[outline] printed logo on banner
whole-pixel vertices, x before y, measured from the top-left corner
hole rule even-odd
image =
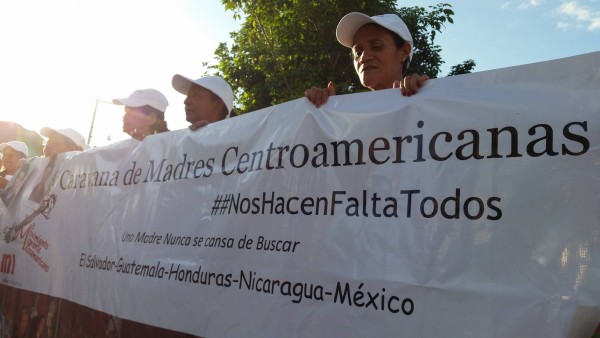
[[[48,242],[44,239],[40,233],[35,231],[36,223],[31,223],[40,213],[46,219],[50,219],[50,214],[55,205],[57,198],[56,194],[52,194],[52,188],[55,184],[58,170],[58,164],[56,155],[49,158],[44,158],[39,161],[47,160],[44,166],[44,162],[35,162],[40,164],[39,168],[44,167],[39,180],[30,193],[28,197],[28,201],[37,204],[37,208],[34,209],[32,213],[26,216],[23,220],[3,229],[3,236],[6,243],[10,243],[18,239],[23,240],[22,250],[34,260],[40,268],[47,272],[49,268],[42,255],[42,249],[48,250]],[[34,159],[27,163],[29,168],[32,163],[39,159]]]
[[[33,213],[29,215],[22,221],[18,224],[14,224],[13,226],[7,227],[3,230],[5,243],[9,243],[17,239],[20,232],[22,238],[30,231],[24,228],[38,215],[41,214],[47,219],[49,219],[50,212],[53,209],[56,202],[56,194],[52,194],[42,201],[40,205]]]
[[[16,264],[16,255],[14,254],[2,254],[2,259],[0,265],[0,273],[14,275],[15,268]]]
[[[40,255],[41,249],[48,250],[48,243],[39,234],[34,231],[36,224],[31,222],[41,213],[44,218],[49,219],[50,214],[56,202],[56,194],[52,194],[42,200],[39,207],[31,214],[25,217],[23,221],[10,227],[7,227],[3,230],[5,243],[9,243],[19,238],[23,239],[23,244],[22,248],[44,271],[48,271],[48,265]],[[4,257],[2,263],[4,265]]]

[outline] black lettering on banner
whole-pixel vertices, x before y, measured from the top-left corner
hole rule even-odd
[[[347,217],[379,217],[393,218],[404,217],[409,218],[414,217],[414,212],[424,218],[442,217],[446,219],[464,219],[477,220],[485,216],[488,220],[499,220],[502,216],[502,211],[500,206],[501,198],[496,196],[488,197],[471,196],[464,198],[461,194],[461,188],[456,188],[453,195],[427,196],[420,189],[404,190],[399,190],[399,196],[380,196],[379,192],[371,192],[364,190],[356,197],[349,195],[347,191],[341,190],[333,190],[330,196],[314,196],[302,197],[294,196],[288,197],[276,196],[275,192],[262,192],[261,196],[252,197],[244,197],[241,193],[220,195],[214,200],[213,214],[240,214],[295,215],[301,213],[308,216],[317,215],[335,215],[340,208]],[[403,211],[399,208],[406,208],[405,214],[399,214]],[[404,199],[406,204],[401,204]]]
[[[392,313],[397,313],[401,310],[404,315],[411,315],[414,310],[414,303],[411,298],[406,298],[403,300],[399,309],[395,306],[400,298],[396,296],[386,297],[386,288],[382,288],[380,292],[362,291],[364,283],[360,283],[356,289],[357,290],[352,290],[349,283],[345,283],[343,287],[340,282],[337,282],[334,294],[334,303],[345,304],[356,307],[381,311],[388,311]]]
[[[552,126],[545,124],[538,124],[530,127],[526,133],[520,132],[514,125],[487,129],[483,132],[475,129],[466,129],[453,133],[446,131],[427,132],[424,121],[418,121],[416,127],[424,131],[422,133],[390,137],[376,136],[368,142],[358,139],[346,140],[342,139],[327,143],[320,142],[313,145],[300,143],[276,146],[271,142],[266,149],[255,150],[251,153],[243,152],[236,145],[226,149],[222,159],[223,173],[226,177],[235,173],[242,175],[258,170],[266,170],[300,168],[307,166],[318,168],[355,166],[369,164],[377,165],[413,163],[432,161],[442,162],[454,159],[460,161],[523,157],[523,151],[530,157],[566,155],[567,156],[581,156],[589,150],[590,144],[584,133],[587,133],[587,121],[571,121],[562,127],[561,154],[554,149],[554,144],[557,140]],[[533,139],[524,137],[525,134],[538,137]]]
[[[263,277],[252,271],[245,272],[244,270],[241,270],[239,279],[238,288],[272,295],[278,293],[278,294],[292,298],[292,303],[299,303],[305,300],[315,300],[324,301],[324,290],[323,286],[317,284],[286,281]]]

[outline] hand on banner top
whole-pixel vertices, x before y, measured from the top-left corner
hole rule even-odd
[[[206,120],[200,120],[202,121],[197,121],[191,124],[188,128],[193,131],[195,131],[209,124],[210,123]]]
[[[413,74],[403,78],[402,82],[397,80],[393,82],[393,88],[400,88],[402,95],[407,96],[411,96],[417,93],[420,88],[424,86],[425,82],[430,78],[426,75]]]
[[[128,134],[133,138],[137,140],[142,141],[148,134],[142,130],[140,129],[134,129],[126,133]]]
[[[423,87],[425,83],[429,78],[427,75],[412,74],[403,78],[402,81],[396,79],[392,84],[392,88],[400,88],[402,95],[407,96],[411,96],[417,93],[419,89]],[[333,82],[329,82],[327,88],[318,88],[314,86],[305,91],[305,97],[318,108],[327,102],[330,96],[335,96],[336,93]]]
[[[329,82],[326,88],[318,88],[314,86],[310,88],[305,91],[305,96],[316,108],[320,107],[328,101],[329,96],[334,96],[336,94],[333,82]]]

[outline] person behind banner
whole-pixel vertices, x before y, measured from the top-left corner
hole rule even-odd
[[[50,184],[48,180],[51,176],[51,175],[54,170],[57,156],[54,155],[49,158],[48,164],[45,167],[40,180],[32,190],[29,196],[29,200],[37,203],[41,203],[47,192]]]
[[[25,182],[30,172],[31,166],[31,162],[27,161],[23,166],[19,168],[8,184],[5,189],[0,192],[0,198],[5,205],[6,206],[10,205],[10,203],[18,193],[21,189]]]
[[[30,323],[29,323],[25,337],[28,338],[44,338],[45,318],[43,315],[37,315],[31,319]]]
[[[55,129],[47,127],[43,127],[40,131],[41,135],[47,138],[47,141],[43,149],[44,157],[50,157],[62,153],[73,151],[84,151],[87,147],[84,136],[75,130],[71,128],[59,129]]]
[[[355,70],[363,86],[372,90],[378,90],[394,88],[400,88],[402,95],[409,96],[415,94],[425,83],[429,79],[427,75],[414,75],[403,77],[412,58],[413,52],[413,40],[408,28],[401,18],[395,14],[387,14],[370,17],[361,13],[353,12],[344,16],[338,24],[336,31],[336,37],[341,44],[351,49]],[[326,88],[311,87],[305,91],[305,97],[318,108],[327,102],[329,96],[335,95],[335,87],[331,81]]]
[[[123,131],[133,138],[141,141],[148,135],[169,131],[165,118],[166,109],[169,103],[167,99],[162,93],[155,89],[141,89],[134,91],[128,98],[116,98],[112,100],[113,104],[118,105],[125,105],[124,109],[125,113],[123,117]]]
[[[172,85],[175,90],[187,96],[184,100],[186,119],[191,125],[188,127],[192,130],[196,130],[210,123],[220,121],[230,117],[232,113],[234,96],[233,91],[228,83],[221,76],[207,76],[199,78],[195,80],[177,74],[172,77]]]
[[[3,164],[4,170],[0,174],[0,190],[5,189],[9,182],[20,167],[22,165],[22,161],[28,157],[28,148],[26,144],[22,142],[18,141],[11,141],[4,143],[0,144],[0,150],[3,156]]]
[[[31,311],[27,308],[22,308],[18,313],[18,315],[14,323],[14,327],[12,329],[12,333],[11,337],[16,338],[26,338],[27,329],[29,325]]]

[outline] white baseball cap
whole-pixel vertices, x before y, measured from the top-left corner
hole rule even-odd
[[[57,129],[53,129],[48,127],[44,127],[40,130],[40,134],[45,137],[48,138],[58,134],[71,140],[72,142],[83,150],[87,148],[84,136],[75,130],[71,128]]]
[[[209,90],[219,97],[225,104],[228,110],[227,118],[229,117],[233,108],[234,93],[229,84],[220,76],[207,76],[199,78],[195,80],[177,74],[172,77],[172,85],[175,90],[187,96],[191,84],[193,83]]]
[[[384,14],[370,17],[362,13],[356,12],[352,12],[343,17],[338,24],[336,31],[336,37],[341,44],[352,49],[355,34],[360,28],[366,24],[373,23],[381,26],[395,33],[411,45],[411,50],[409,56],[408,63],[412,60],[414,44],[409,30],[407,26],[399,16],[395,14]]]
[[[124,105],[130,107],[139,107],[143,106],[148,105],[165,113],[168,105],[169,104],[167,98],[162,93],[155,89],[141,89],[133,92],[129,97],[125,98],[117,98],[112,100],[113,104],[120,105]]]
[[[29,156],[28,153],[28,149],[27,145],[23,142],[17,141],[11,141],[4,143],[0,144],[0,151],[2,151],[7,147],[9,147],[23,154],[27,157]]]

